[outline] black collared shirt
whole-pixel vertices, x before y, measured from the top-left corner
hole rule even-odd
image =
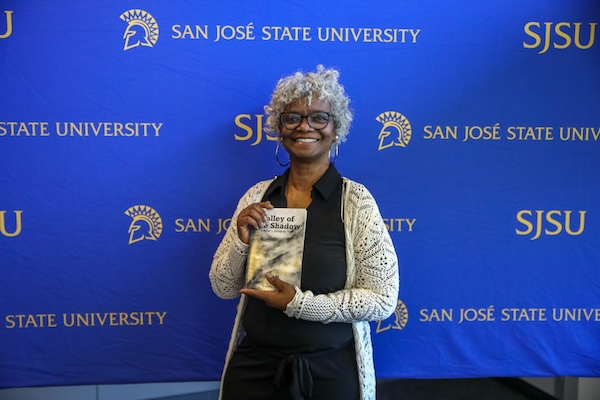
[[[344,228],[341,216],[342,186],[342,178],[335,167],[331,166],[314,186],[311,194],[312,202],[307,208],[307,221],[302,269],[301,290],[311,290],[315,295],[328,293],[343,289],[346,278],[346,265]],[[352,339],[351,324],[343,323],[326,324],[287,317],[283,312],[270,308],[261,300],[249,297],[243,319],[243,325],[249,339],[261,346],[275,347],[292,352],[303,352],[334,348],[346,343]],[[276,207],[288,207],[285,191],[289,176],[289,169],[284,174],[276,179],[267,190],[262,200],[269,201]]]

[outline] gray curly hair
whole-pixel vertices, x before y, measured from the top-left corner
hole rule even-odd
[[[264,107],[267,117],[265,125],[265,131],[280,134],[279,118],[287,105],[296,100],[306,100],[309,106],[313,100],[329,102],[335,123],[335,131],[338,143],[344,142],[349,132],[350,125],[353,119],[353,114],[349,106],[350,100],[346,94],[344,88],[338,81],[339,71],[335,69],[327,69],[322,65],[317,65],[317,72],[302,73],[300,71],[279,80],[272,95],[270,103]]]

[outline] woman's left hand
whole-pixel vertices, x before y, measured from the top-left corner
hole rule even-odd
[[[283,281],[276,276],[269,272],[266,275],[267,280],[277,289],[273,291],[266,291],[251,289],[241,289],[240,293],[262,300],[270,307],[281,310],[285,310],[287,305],[295,296],[295,287]]]

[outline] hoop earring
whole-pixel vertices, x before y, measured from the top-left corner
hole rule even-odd
[[[275,151],[276,160],[280,166],[284,167],[290,164],[290,160],[288,160],[288,162],[284,164],[279,160],[278,152],[281,144],[281,141],[278,141]]]
[[[330,147],[329,153],[329,157],[331,165],[335,165],[335,163],[337,160],[339,153],[339,144],[336,142],[335,141],[332,145],[332,147],[335,146],[335,150],[334,157],[333,161],[331,161],[331,149]]]

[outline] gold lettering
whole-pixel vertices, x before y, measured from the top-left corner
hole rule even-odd
[[[48,122],[0,122],[0,136],[5,136],[9,133],[9,136],[37,136],[38,134],[41,136],[49,136],[48,127]]]
[[[434,131],[430,130],[434,127],[430,126],[425,126],[423,130],[427,133],[424,136],[425,139],[437,139],[435,138],[444,139],[450,139],[450,137],[457,139],[457,132],[458,126],[444,126],[446,127],[436,126],[434,129]]]
[[[5,317],[6,323],[5,327],[9,329],[15,328],[16,324],[14,320],[15,315],[8,315]]]
[[[515,229],[516,234],[519,235],[526,235],[530,234],[533,230],[533,224],[523,217],[523,215],[527,215],[531,216],[532,214],[533,213],[529,210],[522,210],[517,213],[517,221],[525,225],[526,229],[526,230],[522,231]]]
[[[590,23],[590,37],[589,41],[587,45],[583,46],[580,41],[580,37],[581,23],[574,23],[575,29],[575,36],[574,38],[576,47],[580,49],[589,49],[594,43],[595,34],[595,30],[597,23]]]
[[[250,146],[254,146],[260,143],[262,139],[263,126],[262,125],[263,116],[262,114],[258,114],[254,116],[258,117],[257,118],[257,125],[256,134],[257,138],[256,141]]]
[[[247,132],[247,135],[243,136],[235,134],[234,135],[235,140],[240,141],[245,141],[250,139],[255,132],[256,136],[256,140],[250,146],[255,146],[259,144],[262,140],[263,134],[263,122],[264,114],[255,114],[256,120],[256,130],[253,130],[252,127],[242,122],[242,119],[246,119],[251,120],[251,116],[248,114],[240,114],[236,116],[235,121],[236,126]],[[274,136],[266,135],[266,140],[275,141],[278,139]]]
[[[549,48],[550,44],[550,39],[551,27],[552,23],[550,22],[546,22],[545,25],[546,26],[545,43],[543,50],[542,50],[537,54],[542,54],[546,52]]]
[[[219,228],[217,232],[215,233],[219,234],[222,232],[227,230],[231,222],[231,218],[226,219],[224,220],[220,218],[218,220],[218,224]]]
[[[188,37],[190,38],[194,38],[192,28],[191,30],[191,26],[187,25],[186,25],[184,29],[183,38]]]
[[[400,232],[404,230],[403,229],[404,224],[408,225],[408,231],[411,232],[413,231],[413,226],[416,220],[415,218],[411,219],[405,218],[383,218],[384,225],[388,231],[392,232],[396,231]]]
[[[186,232],[190,230],[195,231],[196,231],[194,223],[195,222],[191,219],[189,219],[185,229]]]
[[[57,326],[55,319],[56,315],[54,314],[20,314],[16,315],[7,315],[5,318],[6,323],[5,327],[9,329],[16,328],[52,328]]]
[[[99,313],[94,314],[96,315],[97,319],[100,324],[100,326],[104,326],[107,318],[107,314],[105,312],[104,315],[102,315]]]
[[[198,224],[198,227],[199,231],[205,231],[210,232],[210,219],[209,219],[205,221],[201,219],[199,219],[197,220]]]
[[[90,326],[89,323],[89,315],[88,313],[84,314],[86,315],[76,314],[77,326]]]
[[[412,43],[416,43],[417,41],[417,37],[421,30],[419,29],[415,30],[411,29],[409,31],[412,37]]]
[[[124,312],[120,312],[119,315],[119,325],[129,325],[128,319],[129,315],[129,314]]]
[[[247,135],[245,136],[234,135],[235,140],[241,141],[245,141],[250,139],[252,137],[253,133],[252,128],[249,126],[241,122],[242,119],[249,119],[251,118],[249,114],[240,114],[236,116],[235,121],[235,125],[247,132]]]
[[[555,30],[556,34],[564,39],[565,39],[565,43],[561,45],[562,44],[558,44],[555,42],[553,43],[553,47],[559,49],[564,49],[568,47],[571,43],[571,38],[568,33],[562,32],[561,27],[565,27],[570,28],[570,24],[566,22],[560,22],[562,23],[558,23],[555,27]]]
[[[68,130],[67,129],[68,125],[65,121],[62,125],[64,126],[64,131],[65,132],[61,131],[61,123],[57,122],[55,124],[56,129],[55,130],[58,136],[64,137],[65,136],[68,134]]]
[[[11,233],[8,232],[6,228],[6,220],[5,215],[6,211],[0,211],[0,233],[7,237],[13,237],[17,236],[21,233],[22,227],[22,209],[14,211],[16,223],[15,224],[15,230]]]
[[[137,312],[134,312],[130,313],[130,318],[132,322],[130,322],[130,325],[134,326],[141,325],[143,324],[141,318],[141,313]]]
[[[1,35],[0,34],[0,39],[4,39],[9,37],[12,33],[13,25],[12,21],[12,17],[13,11],[8,11],[4,11],[6,18],[6,22],[7,28],[5,33]]]
[[[581,29],[582,23],[573,23],[574,29],[574,33],[570,33],[571,23],[567,22],[560,22],[555,25],[553,31],[562,41],[551,41],[552,28],[553,22],[545,22],[544,44],[538,54],[543,54],[549,50],[551,42],[554,49],[566,49],[574,42],[577,48],[585,50],[593,46],[595,39],[595,32],[597,23],[590,23],[590,28],[589,39],[586,45],[581,43]],[[540,22],[528,22],[524,28],[525,34],[534,39],[534,43],[530,44],[523,41],[523,47],[529,49],[538,48],[542,43],[542,39],[541,35],[535,32],[532,28],[541,28]]]
[[[541,236],[543,220],[547,221],[551,225],[556,228],[553,230],[547,228],[542,230],[546,236],[547,235],[554,236],[560,234],[563,230],[562,215],[562,211],[558,210],[551,210],[546,213],[542,210],[536,210],[536,227],[534,235],[530,240],[536,240]],[[571,226],[572,212],[573,211],[567,210],[564,213],[564,226],[566,233],[572,236],[576,236],[582,234],[585,228],[585,217],[586,211],[579,211],[579,226],[576,232]],[[533,214],[531,210],[522,210],[517,213],[517,221],[523,224],[526,228],[526,230],[515,229],[516,234],[521,235],[528,235],[534,231],[534,224],[528,220],[525,216],[532,216]],[[545,213],[545,218],[543,217]]]
[[[167,312],[156,312],[156,314],[159,319],[159,324],[162,325],[164,324],[164,319],[167,314]]]
[[[204,39],[208,39],[208,25],[201,26],[195,24],[194,29],[189,25],[185,25],[183,32],[180,31],[181,25],[176,24],[172,26],[172,31],[173,33],[172,38],[177,39],[183,39],[187,38],[194,39],[200,39],[202,36]]]
[[[541,234],[542,228],[542,220],[543,210],[536,210],[537,218],[537,227],[536,231],[535,236],[530,239],[531,240],[535,240],[539,238]]]
[[[182,33],[179,29],[181,28],[181,25],[177,24],[176,24],[171,27],[173,34],[171,37],[174,39],[177,39],[182,38]]]
[[[175,223],[177,227],[175,232],[204,232],[202,231],[211,232],[211,220],[207,219],[203,220],[198,218],[197,220],[189,219],[186,221],[183,219],[176,219]]]
[[[556,215],[561,216],[561,212],[558,210],[552,210],[546,213],[546,220],[556,227],[557,228],[555,231],[551,231],[547,229],[545,229],[545,233],[548,235],[558,235],[562,230],[562,224],[558,221],[552,218],[553,215]]]
[[[165,124],[163,123],[158,123],[160,124],[152,123],[151,124],[155,131],[155,137],[157,137],[159,136],[159,132],[162,127]]]
[[[67,321],[67,314],[63,314],[63,325],[66,327],[70,327],[74,326],[74,314],[70,314],[70,318],[71,318],[70,322]]]
[[[533,44],[528,44],[525,42],[523,42],[523,47],[525,48],[532,49],[538,47],[541,43],[541,37],[537,34],[531,30],[532,25],[534,27],[540,28],[540,24],[537,22],[530,22],[525,25],[524,29],[526,34],[531,37],[535,40]]]
[[[597,322],[600,321],[600,308],[590,309],[572,308],[574,309],[560,308],[559,309],[553,308],[553,321],[593,321]]]
[[[208,39],[208,25],[201,26],[197,25],[195,25],[195,29],[196,33],[195,38],[198,39],[199,39],[201,35],[204,39]]]
[[[420,322],[440,322],[453,321],[453,309],[443,309],[439,310],[435,309],[427,310],[429,309],[421,309],[420,312],[421,317],[419,319]]]
[[[546,309],[542,308],[531,308],[527,309],[513,308],[505,308],[501,310],[502,317],[500,321],[547,321]]]
[[[580,218],[578,231],[574,232],[572,230],[570,224],[571,226],[571,215],[572,211],[568,210],[570,211],[565,211],[565,229],[568,234],[573,236],[577,236],[583,233],[585,225],[585,217],[586,211],[579,211]]]
[[[82,314],[78,313],[63,314],[63,326],[68,327],[124,326],[131,326],[154,325],[153,317],[156,317],[159,325],[163,325],[167,312],[160,312],[148,311],[146,312],[121,312],[87,313]],[[7,316],[6,319],[7,328],[20,327],[28,327],[27,324],[37,327],[45,326],[52,327],[56,327],[55,314],[41,314],[36,316]]]

